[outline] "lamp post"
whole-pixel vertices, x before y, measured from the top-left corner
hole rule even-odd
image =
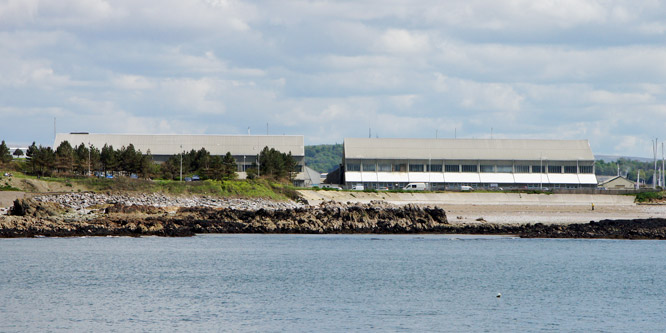
[[[88,176],[92,175],[91,174],[91,146],[90,142],[88,142],[89,146],[88,153]]]
[[[259,151],[258,159],[257,161],[258,171],[257,173],[259,178],[260,176],[260,161],[261,151]]]
[[[182,168],[183,154],[182,145],[180,145],[181,152],[180,161],[180,180],[182,183]]]
[[[543,159],[541,155],[540,157],[540,190],[542,190],[543,181],[542,176],[543,178]]]

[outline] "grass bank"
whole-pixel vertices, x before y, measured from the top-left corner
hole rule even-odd
[[[176,195],[207,195],[223,197],[266,198],[276,200],[285,200],[298,198],[298,194],[292,186],[277,183],[266,179],[219,181],[211,180],[187,182],[168,180],[147,180],[122,177],[112,179],[89,177],[43,177],[39,178],[19,173],[14,171],[15,186],[27,184],[33,184],[32,186],[21,189],[0,182],[0,190],[23,190],[29,192],[40,192],[34,184],[41,183],[56,185],[56,190],[49,191],[65,192],[74,191],[115,192],[162,193]]]

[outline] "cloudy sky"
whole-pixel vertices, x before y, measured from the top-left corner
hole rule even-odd
[[[594,153],[651,156],[650,139],[666,136],[666,6],[663,1],[521,0],[403,1],[399,0],[337,1],[129,0],[0,0],[0,138],[12,143],[52,144],[54,117],[58,132],[239,134],[265,134],[267,129],[272,134],[304,134],[306,144],[340,143],[344,137],[367,137],[371,127],[373,137],[426,137],[497,138],[589,139]]]

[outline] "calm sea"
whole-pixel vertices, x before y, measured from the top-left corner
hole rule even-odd
[[[0,332],[94,331],[241,331],[254,332],[378,331],[445,332],[478,331],[505,332],[514,331],[645,332],[666,330],[666,241],[656,241],[519,239],[502,237],[461,236],[363,235],[204,235],[191,238],[91,238],[0,239]]]

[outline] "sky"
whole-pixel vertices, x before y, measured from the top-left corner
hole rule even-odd
[[[666,140],[666,1],[531,0],[456,0],[246,1],[222,0],[0,0],[0,138],[11,144],[53,144],[54,118],[57,132],[174,134],[269,134],[305,135],[305,145],[341,143],[345,137],[417,138],[588,139],[594,154],[652,157],[651,139]]]

